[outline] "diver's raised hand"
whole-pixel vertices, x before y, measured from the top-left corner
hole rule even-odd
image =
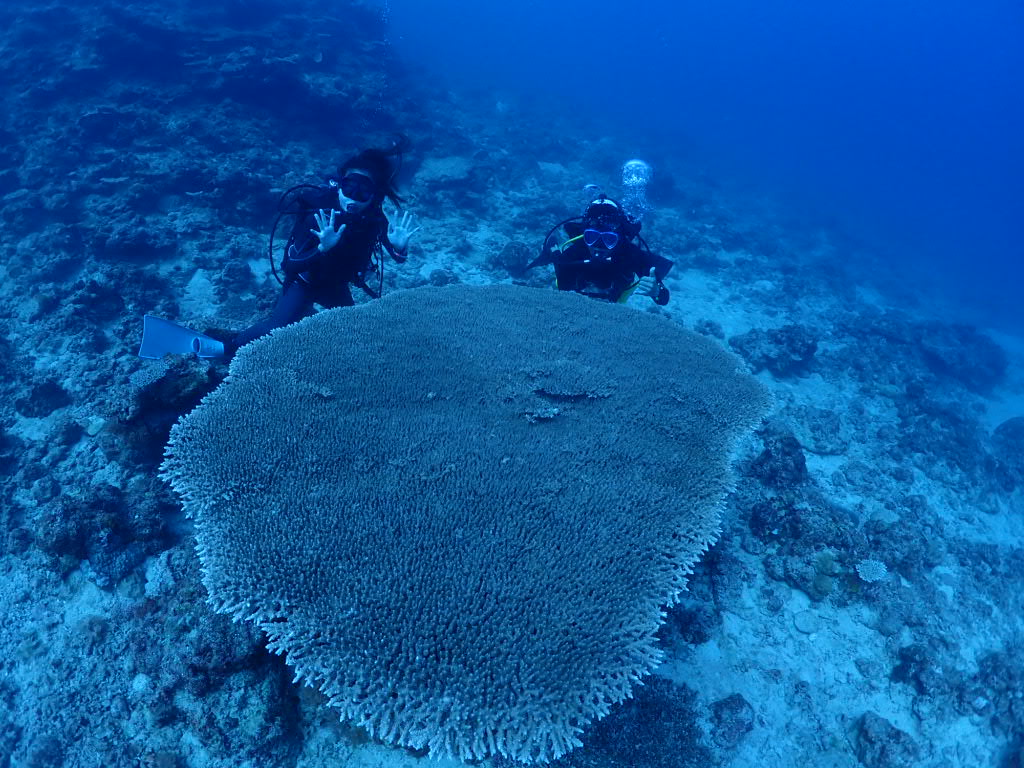
[[[397,209],[388,218],[389,223],[388,230],[388,238],[394,248],[401,253],[405,253],[407,251],[410,239],[414,233],[420,230],[419,226],[413,227],[414,221],[414,217],[412,213],[408,211],[403,212],[400,220],[397,224],[391,219],[397,215]]]
[[[328,217],[327,213],[321,208],[314,216],[319,229],[313,228],[309,231],[316,236],[320,241],[318,248],[321,252],[327,251],[334,247],[339,241],[345,229],[346,225],[342,224],[339,228],[336,229],[336,217],[339,213],[339,211],[332,209]]]
[[[659,287],[655,274],[654,268],[651,268],[649,274],[641,277],[636,285],[632,295],[640,295],[652,298],[658,297]]]

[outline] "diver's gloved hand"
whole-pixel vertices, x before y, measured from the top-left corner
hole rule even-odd
[[[397,216],[397,209],[388,218],[389,223],[388,230],[388,238],[396,250],[402,253],[407,251],[410,239],[414,233],[420,230],[419,226],[413,228],[414,218],[413,214],[408,211],[403,212],[401,219],[397,224],[392,221],[392,217]]]
[[[654,268],[651,268],[649,274],[640,278],[634,290],[632,295],[637,295],[646,296],[653,299],[657,297],[659,292],[659,287]]]
[[[313,228],[309,231],[319,238],[320,242],[317,249],[322,252],[326,252],[335,246],[340,240],[346,226],[343,224],[336,230],[336,217],[339,213],[339,211],[332,209],[329,216],[321,209],[313,215],[320,230]]]

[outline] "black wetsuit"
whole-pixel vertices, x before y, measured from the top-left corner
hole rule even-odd
[[[558,290],[574,291],[595,298],[618,303],[628,297],[627,292],[640,278],[649,274],[651,269],[655,270],[658,292],[654,299],[657,304],[664,305],[669,302],[669,292],[662,282],[674,265],[671,260],[653,253],[636,242],[622,237],[616,247],[605,255],[594,255],[581,238],[570,242],[553,260]],[[567,222],[564,226],[568,241],[576,237],[585,229],[579,222]]]
[[[345,224],[345,229],[338,244],[323,253],[318,248],[320,240],[311,230],[319,230],[315,217],[316,212],[323,209],[327,214],[338,205],[337,191],[332,186],[303,191],[294,201],[304,213],[297,217],[282,265],[285,277],[282,293],[270,316],[238,334],[225,345],[229,356],[245,344],[268,333],[272,330],[297,321],[311,312],[314,302],[326,308],[354,305],[350,285],[354,284],[376,298],[365,279],[372,268],[371,260],[378,242],[399,264],[407,258],[393,246],[388,237],[388,221],[379,205],[372,205],[360,216],[336,216],[336,225]]]

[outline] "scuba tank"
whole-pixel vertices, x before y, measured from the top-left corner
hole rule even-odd
[[[279,284],[284,284],[277,270],[274,258],[274,242],[277,230],[282,218],[288,215],[304,215],[308,210],[299,205],[297,193],[301,190],[315,190],[320,191],[326,189],[326,186],[305,183],[296,185],[282,193],[277,206],[278,213],[270,230],[267,253],[272,273]],[[286,253],[292,244],[292,238],[290,236],[288,241],[283,248]]]

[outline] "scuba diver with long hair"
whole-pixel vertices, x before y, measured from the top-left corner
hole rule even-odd
[[[624,303],[633,295],[649,296],[659,306],[669,302],[669,291],[662,282],[674,265],[669,259],[653,253],[640,235],[640,222],[626,213],[617,201],[602,195],[592,201],[582,215],[562,221],[549,231],[541,253],[528,267],[554,265],[557,289],[577,292],[590,297],[612,302]]]
[[[194,353],[201,358],[231,358],[239,348],[274,329],[297,321],[311,312],[315,303],[329,309],[354,305],[350,285],[359,287],[372,298],[378,298],[383,281],[383,252],[400,264],[406,260],[410,238],[417,231],[411,214],[405,211],[397,221],[390,221],[382,208],[386,199],[396,207],[402,203],[395,181],[408,140],[400,136],[389,149],[367,148],[345,161],[325,185],[299,185],[282,194],[277,225],[285,214],[296,217],[284,249],[282,281],[273,262],[273,231],[269,246],[272,269],[282,286],[282,293],[269,317],[222,341],[147,314],[140,357],[158,358],[169,353]],[[376,267],[382,284],[375,291],[366,279]]]

